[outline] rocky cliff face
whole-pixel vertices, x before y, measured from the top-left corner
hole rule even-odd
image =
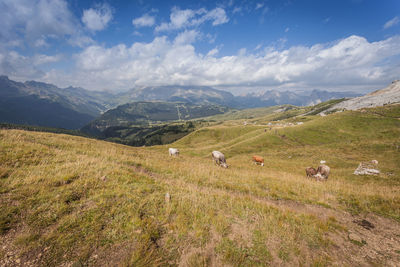
[[[366,95],[350,99],[337,104],[330,108],[324,113],[329,113],[329,111],[340,110],[357,110],[363,108],[368,108],[386,105],[389,104],[400,103],[400,80],[396,80],[391,83],[388,87],[373,92]]]

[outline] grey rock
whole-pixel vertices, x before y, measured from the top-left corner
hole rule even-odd
[[[400,80],[395,80],[397,81],[392,82],[389,86],[383,89],[378,90],[363,96],[357,97],[344,101],[333,106],[319,115],[323,116],[330,111],[339,110],[358,110],[364,108],[370,108],[374,107],[383,106],[389,104],[400,103]]]

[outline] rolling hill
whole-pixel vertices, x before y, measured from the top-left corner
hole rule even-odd
[[[143,102],[135,102],[121,105],[114,109],[109,110],[93,121],[81,129],[82,132],[107,140],[136,146],[164,144],[173,142],[194,130],[199,123],[190,122],[186,123],[186,121],[217,114],[221,114],[229,110],[228,108],[211,104],[194,104],[175,102]]]
[[[400,129],[400,105],[389,105],[361,111],[346,111],[325,116],[296,116],[277,122],[256,118],[257,124],[243,125],[241,120],[227,120],[216,125],[200,128],[171,145],[180,149],[180,158],[168,157],[168,146],[132,147],[68,135],[0,129],[0,265],[58,266],[62,265],[191,266],[272,266],[282,265],[331,266],[399,265],[400,189],[399,143]],[[321,159],[326,160],[332,171],[326,183],[305,178],[304,167],[317,165]],[[377,159],[381,175],[377,176],[357,176],[352,173],[360,161],[367,161]],[[209,154],[215,149],[222,151],[227,157],[229,168],[225,169],[213,165]],[[264,156],[266,163],[264,167],[253,165],[251,155]],[[294,120],[305,121],[300,125],[288,124]]]

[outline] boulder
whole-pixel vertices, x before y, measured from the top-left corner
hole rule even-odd
[[[375,168],[375,164],[367,163],[360,163],[356,170],[354,172],[355,175],[376,175],[380,174],[380,171],[376,169]]]

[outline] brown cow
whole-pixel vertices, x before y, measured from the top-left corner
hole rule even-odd
[[[259,165],[264,166],[264,159],[262,157],[258,156],[253,156],[252,158],[255,164],[261,164]]]
[[[311,167],[308,167],[304,170],[306,170],[306,176],[308,177],[312,177],[317,174],[317,170],[315,168]]]

